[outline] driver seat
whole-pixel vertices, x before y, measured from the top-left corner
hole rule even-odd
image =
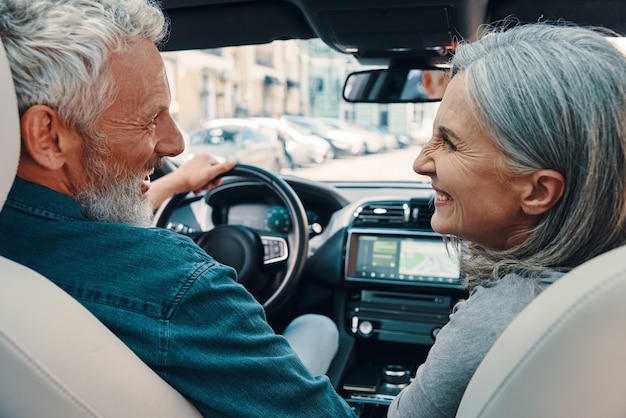
[[[0,417],[164,417],[201,417],[196,408],[148,367],[124,344],[88,311],[61,289],[40,274],[0,256]],[[13,82],[5,52],[0,40],[0,125],[3,129],[0,159],[0,207],[4,204],[16,173],[20,147],[19,120]]]

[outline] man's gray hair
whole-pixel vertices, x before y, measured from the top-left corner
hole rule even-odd
[[[96,126],[103,113],[111,104],[114,99],[111,79],[108,68],[108,58],[113,54],[124,51],[129,44],[140,39],[148,39],[157,44],[164,39],[167,29],[165,18],[158,5],[150,0],[0,0],[0,35],[9,60],[18,99],[20,115],[35,104],[48,105],[58,113],[62,120],[82,133],[97,136]]]
[[[487,134],[507,157],[510,172],[522,175],[541,169],[554,169],[564,176],[566,184],[564,196],[545,216],[522,244],[505,251],[496,251],[473,244],[467,245],[463,259],[465,272],[479,283],[494,280],[512,271],[535,277],[546,269],[567,271],[601,253],[626,243],[626,57],[598,31],[566,24],[535,23],[515,26],[509,29],[491,29],[480,41],[461,45],[452,60],[452,76],[464,77],[467,87],[466,94],[474,115]]]

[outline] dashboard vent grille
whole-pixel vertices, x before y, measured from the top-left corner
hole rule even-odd
[[[355,212],[354,225],[400,226],[409,221],[410,209],[407,202],[370,202],[358,208]]]
[[[411,216],[410,214],[411,223],[419,228],[426,229],[431,229],[430,223],[432,215],[434,211],[432,200],[418,199],[412,199],[410,202],[410,206]]]
[[[365,203],[356,210],[354,214],[353,226],[401,228],[408,228],[426,230],[432,231],[430,223],[434,209],[432,203],[432,199],[425,199],[415,198],[408,201],[374,201]]]

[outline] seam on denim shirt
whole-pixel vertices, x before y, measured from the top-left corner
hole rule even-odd
[[[189,290],[204,273],[216,266],[217,263],[213,262],[206,262],[201,264],[188,278],[179,289],[165,313],[165,319],[160,320],[161,326],[161,330],[159,340],[159,352],[160,376],[165,380],[167,380],[169,371],[169,365],[168,361],[171,338],[171,319],[176,309]]]
[[[174,312],[188,291],[201,275],[212,268],[216,266],[216,262],[204,262],[196,269],[180,287],[177,293],[173,298],[170,305],[165,313],[165,317],[169,320],[172,316]]]
[[[31,213],[41,217],[52,219],[61,220],[66,220],[70,221],[75,220],[84,220],[80,218],[67,216],[52,212],[23,203],[23,202],[12,199],[8,199],[5,204],[8,206],[21,211]]]
[[[158,362],[160,366],[159,369],[160,370],[159,374],[162,379],[167,380],[168,374],[169,369],[167,360],[169,355],[169,350],[171,338],[170,325],[171,323],[169,318],[158,321],[162,324],[160,325],[161,330],[159,338],[159,357]]]
[[[147,305],[141,305],[127,299],[123,304],[118,297],[110,298],[111,294],[101,293],[96,293],[89,291],[84,287],[77,287],[65,284],[61,286],[64,290],[72,295],[77,300],[99,305],[111,307],[158,319],[169,320],[180,303],[189,290],[202,274],[216,266],[217,262],[207,260],[199,263],[198,267],[190,273],[186,279],[181,283],[176,293],[172,296],[167,305],[163,305],[161,309],[154,310],[148,309]]]

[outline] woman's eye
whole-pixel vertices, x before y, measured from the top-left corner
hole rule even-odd
[[[444,136],[442,139],[443,144],[445,144],[450,150],[455,151],[457,150],[455,144],[450,141],[449,138]]]

